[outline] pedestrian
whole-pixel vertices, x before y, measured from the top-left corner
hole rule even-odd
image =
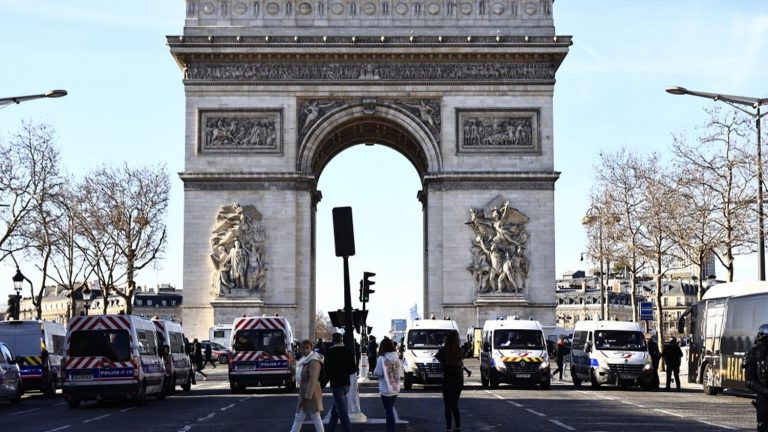
[[[299,432],[305,419],[308,415],[315,428],[315,432],[324,432],[322,419],[319,413],[323,410],[322,395],[322,391],[319,381],[320,372],[324,362],[324,356],[314,351],[312,342],[309,340],[303,340],[300,345],[300,350],[302,355],[301,359],[296,362],[296,381],[298,385],[298,403],[291,432]]]
[[[367,349],[367,353],[369,365],[369,374],[372,374],[372,372],[375,368],[377,364],[377,353],[380,345],[376,341],[375,336],[371,335],[368,342]]]
[[[316,343],[314,347],[314,351],[324,356],[326,355],[326,347],[325,343],[322,338],[318,338]]]
[[[382,341],[379,352],[374,371],[374,375],[378,377],[379,389],[383,406],[386,414],[386,420],[387,432],[395,432],[395,422],[394,405],[400,389],[400,381],[403,376],[403,368],[398,355],[395,350],[391,340],[387,339]]]
[[[648,352],[652,362],[653,378],[654,382],[653,385],[655,389],[658,389],[659,381],[658,368],[660,361],[661,357],[661,353],[658,346],[658,342],[652,337],[648,343]]]
[[[329,379],[333,398],[333,404],[327,430],[332,432],[335,431],[337,422],[341,423],[342,430],[345,432],[351,432],[352,430],[348,414],[347,397],[350,384],[350,375],[354,374],[357,369],[354,358],[353,353],[345,347],[341,333],[334,333],[332,336],[332,344],[325,359],[325,363],[326,373]]]
[[[768,324],[762,324],[758,330],[755,342],[755,346],[748,352],[744,359],[744,363],[746,382],[746,387],[756,393],[756,397],[753,404],[757,412],[757,432],[768,432]]]
[[[207,380],[207,374],[203,372],[204,367],[202,347],[199,341],[195,338],[192,343],[193,361],[195,372],[203,376],[204,381]]]
[[[192,347],[192,345],[188,339],[188,338],[184,337],[184,347],[185,353],[189,356],[190,364],[189,374],[191,378],[191,383],[196,386],[196,381],[194,369],[194,353]]]
[[[563,378],[564,360],[566,349],[565,344],[563,336],[559,336],[558,340],[555,347],[555,357],[557,368],[552,374],[553,379],[558,373],[560,382]]]
[[[662,353],[666,368],[666,385],[665,390],[670,391],[670,382],[673,374],[676,385],[677,391],[681,390],[679,375],[679,372],[681,363],[681,359],[683,355],[676,338],[672,337],[668,343],[666,344]]]
[[[441,364],[443,377],[442,390],[444,404],[446,428],[447,432],[461,432],[461,423],[460,412],[458,406],[459,399],[463,388],[463,374],[465,370],[469,376],[471,373],[463,366],[463,352],[459,342],[458,333],[454,331],[448,334],[443,345],[434,356]],[[452,422],[456,426],[452,430]]]
[[[204,366],[209,363],[216,369],[216,365],[212,358],[212,347],[211,343],[207,343],[205,344],[204,353]]]

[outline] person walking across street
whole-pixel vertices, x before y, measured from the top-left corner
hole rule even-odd
[[[198,339],[194,339],[192,345],[192,355],[195,372],[203,376],[204,381],[207,380],[207,374],[203,372],[204,365],[203,358],[203,354],[202,347]]]
[[[387,339],[382,341],[373,374],[378,378],[379,389],[383,406],[386,414],[386,422],[387,432],[394,432],[396,426],[395,422],[394,405],[400,390],[400,381],[403,376],[403,368],[398,355],[391,340]]]
[[[555,349],[555,357],[557,368],[552,374],[553,379],[559,373],[559,380],[562,381],[563,377],[564,362],[564,358],[566,353],[566,348],[563,336],[560,336],[556,344]]]
[[[379,348],[379,344],[377,344],[375,336],[370,335],[367,347],[367,353],[369,365],[369,374],[373,374],[373,372],[377,364],[377,353]]]
[[[756,393],[756,399],[752,402],[757,412],[757,432],[768,432],[768,324],[764,324],[760,326],[756,338],[755,345],[746,355],[744,359],[744,363],[746,382],[746,387]]]
[[[335,431],[337,422],[341,423],[342,430],[345,432],[351,432],[352,430],[348,414],[347,397],[350,384],[350,376],[356,372],[356,367],[353,353],[344,346],[343,341],[343,336],[339,333],[332,334],[332,344],[328,351],[325,361],[326,373],[330,381],[330,385],[333,397],[333,404],[327,430],[331,432]]]
[[[212,359],[212,347],[210,343],[206,343],[205,345],[204,352],[204,366],[208,364],[209,363],[215,368],[216,368],[216,364],[215,363]]]
[[[449,332],[443,345],[434,356],[441,364],[443,376],[442,391],[444,404],[446,428],[447,432],[461,432],[461,420],[458,404],[463,387],[463,374],[466,370],[469,377],[470,371],[463,366],[463,351],[459,343],[458,332]],[[452,424],[456,425],[452,430]]]
[[[665,390],[670,391],[670,382],[673,374],[676,385],[677,391],[681,390],[679,374],[681,362],[681,359],[683,355],[676,338],[672,337],[668,343],[666,344],[662,353],[666,368],[666,385]]]
[[[322,396],[322,390],[320,386],[319,380],[321,369],[325,360],[323,355],[314,351],[312,342],[308,340],[304,340],[300,345],[300,350],[302,355],[301,359],[296,362],[296,381],[298,385],[298,403],[293,424],[291,428],[291,432],[300,432],[304,419],[308,416],[313,424],[316,432],[323,432],[324,430],[322,419],[320,413],[323,409]]]
[[[658,390],[659,380],[658,369],[661,357],[661,353],[658,347],[658,343],[655,338],[651,338],[648,342],[648,352],[651,358],[653,371],[654,388]]]

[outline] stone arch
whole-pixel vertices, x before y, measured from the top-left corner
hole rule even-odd
[[[327,115],[315,124],[300,143],[297,155],[297,172],[305,174],[312,174],[317,178],[329,161],[336,155],[348,147],[358,144],[381,144],[394,149],[407,158],[415,168],[422,179],[426,173],[440,172],[442,168],[442,160],[437,139],[423,123],[408,111],[390,104],[377,104],[373,106],[358,104],[344,107]]]

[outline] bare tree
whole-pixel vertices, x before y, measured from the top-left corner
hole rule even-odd
[[[611,204],[613,213],[617,215],[617,235],[616,240],[620,246],[616,250],[615,262],[621,263],[624,268],[629,271],[630,281],[630,292],[633,322],[638,320],[637,282],[637,275],[645,268],[646,264],[639,252],[641,241],[641,233],[643,228],[639,219],[638,213],[644,202],[644,195],[637,192],[645,187],[644,183],[646,167],[644,158],[631,151],[622,149],[614,153],[601,153],[599,169],[596,170],[596,181],[603,189],[607,190],[606,195],[612,197]]]
[[[615,258],[618,254],[617,231],[618,216],[613,207],[615,200],[611,194],[610,189],[599,183],[591,194],[591,205],[587,213],[582,219],[587,235],[587,254],[593,262],[597,262],[600,274],[600,293],[601,319],[610,319],[608,306],[610,297],[607,290],[610,274],[611,261],[615,262]]]
[[[137,273],[149,265],[154,265],[163,252],[167,237],[165,218],[170,188],[170,182],[165,166],[134,168],[124,166],[119,168],[105,167],[93,171],[83,181],[83,190],[89,193],[93,199],[85,210],[89,227],[87,236],[92,247],[91,260],[103,289],[102,296],[107,296],[106,290],[125,299],[127,313],[131,313],[136,285],[135,278]],[[124,279],[126,286],[124,290],[115,288]]]
[[[0,239],[0,261],[10,254],[21,251],[38,261],[37,266],[43,273],[37,293],[34,285],[30,282],[30,294],[37,317],[41,316],[42,308],[42,298],[47,280],[45,271],[49,261],[51,245],[56,241],[50,229],[50,222],[55,219],[57,212],[54,201],[62,184],[59,165],[59,150],[54,146],[55,136],[53,128],[45,123],[22,122],[20,130],[12,136],[9,144],[0,146],[0,199],[7,203],[9,211],[2,216],[7,229]]]
[[[700,199],[706,195],[711,201],[712,210],[711,221],[715,226],[710,228],[717,237],[712,251],[728,273],[728,281],[734,281],[734,267],[733,262],[736,255],[752,253],[755,249],[754,228],[755,213],[751,211],[755,202],[753,160],[746,137],[750,136],[749,119],[735,111],[722,111],[718,105],[706,110],[709,117],[695,146],[688,144],[685,140],[678,138],[674,140],[673,151],[678,166],[686,166],[693,182],[700,178],[701,185],[695,186],[701,190],[694,196]]]
[[[315,315],[315,329],[316,337],[321,338],[325,341],[330,341],[333,334],[337,331],[333,326],[329,317],[325,312],[321,311],[317,311]]]

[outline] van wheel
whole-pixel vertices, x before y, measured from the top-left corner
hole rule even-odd
[[[166,397],[166,387],[163,382],[163,384],[160,386],[160,390],[156,395],[156,399],[159,400],[164,400]]]
[[[488,387],[489,383],[489,381],[486,377],[482,372],[482,369],[480,373],[481,381],[481,387],[485,388]]]
[[[134,395],[133,400],[134,404],[138,406],[142,406],[145,404],[146,400],[146,382],[142,383],[138,392]]]
[[[241,393],[244,391],[244,387],[240,386],[230,382],[230,389],[232,394],[236,394]]]
[[[165,393],[168,395],[172,395],[175,393],[177,384],[177,378],[175,374],[170,378],[170,379],[165,389]]]
[[[540,385],[541,389],[546,390],[550,389],[551,385],[551,381],[552,380],[548,379],[544,382],[541,382]]]
[[[575,372],[575,369],[572,367],[570,371],[571,378],[575,388],[580,388],[582,383],[582,380],[578,378]]]
[[[17,388],[16,395],[10,400],[10,404],[12,405],[16,405],[20,403],[23,394],[23,390],[22,385],[20,379],[17,384]]]
[[[191,380],[191,376],[188,376],[187,381],[183,384],[181,386],[183,392],[189,392],[191,389],[192,382]]]
[[[56,388],[56,377],[52,375],[44,390],[43,391],[44,395],[49,398],[55,396]]]
[[[704,393],[708,395],[716,395],[723,389],[713,386],[714,380],[714,373],[711,364],[707,364],[703,375],[702,384]]]
[[[290,382],[286,383],[285,388],[287,391],[291,392],[295,391],[296,387],[296,382],[294,381],[288,381]]]
[[[411,373],[406,373],[404,377],[404,388],[407,390],[411,390],[413,385],[413,374]]]
[[[226,364],[228,361],[228,356],[224,354],[220,354],[222,355],[219,355],[218,359],[217,359],[220,364]]]
[[[492,369],[490,370],[489,379],[489,384],[491,389],[497,389],[499,386],[499,379],[497,373]]]
[[[600,386],[600,384],[597,380],[595,375],[594,370],[591,370],[590,375],[590,379],[592,388],[595,389],[599,388]]]

